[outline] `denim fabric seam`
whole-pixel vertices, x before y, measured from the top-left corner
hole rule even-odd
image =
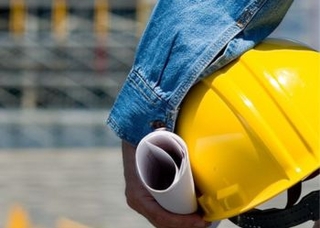
[[[112,129],[113,129],[116,134],[119,138],[123,138],[127,137],[128,139],[131,137],[128,137],[124,134],[123,133],[121,129],[118,125],[116,121],[114,120],[112,116],[109,116],[109,117],[106,122],[107,125]]]
[[[146,100],[149,104],[153,106],[157,105],[157,103],[164,103],[168,104],[164,98],[160,95],[156,93],[152,87],[147,83],[143,77],[139,72],[139,68],[133,68],[131,72],[128,77],[128,81],[129,81],[133,84],[131,84]],[[164,110],[165,111],[166,110],[162,108],[162,110]]]
[[[222,33],[221,37],[215,40],[219,40],[219,42],[214,42],[208,49],[205,56],[199,60],[199,63],[195,65],[192,69],[190,77],[183,81],[179,87],[173,95],[172,99],[169,100],[169,102],[173,107],[177,107],[182,100],[186,93],[192,86],[195,83],[199,76],[207,76],[202,73],[209,73],[205,71],[208,66],[212,60],[216,57],[213,53],[220,53],[215,50],[221,50],[238,34],[245,29],[249,22],[253,19],[256,14],[267,1],[268,0],[257,0],[250,5],[246,7],[244,11],[235,22],[227,29]],[[248,11],[250,13],[248,16]]]
[[[268,0],[258,0],[254,2],[249,6],[247,7],[237,20],[236,22],[237,26],[243,29],[244,29],[256,14]]]
[[[186,80],[183,81],[180,86],[173,95],[175,95],[169,100],[170,104],[174,107],[178,106],[184,96],[190,87],[191,87],[201,74],[215,57],[216,57],[215,54],[218,53],[216,50],[222,50],[234,36],[235,35],[242,31],[237,25],[236,23],[235,23],[226,30],[218,40],[221,40],[218,42],[214,42],[213,40],[213,45],[210,46],[207,51],[205,56],[202,57],[196,65],[192,68],[190,77],[186,77]]]

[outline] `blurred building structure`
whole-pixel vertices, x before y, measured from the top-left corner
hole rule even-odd
[[[139,25],[137,19],[139,15],[137,1],[124,1],[88,0],[77,1],[57,0],[48,1],[22,0],[11,0],[9,1],[1,1],[0,7],[0,49],[0,69],[1,75],[0,106],[4,108],[39,108],[43,109],[54,108],[77,108],[104,109],[111,104],[117,92],[118,88],[125,76],[131,64],[137,40]]]
[[[104,121],[118,91],[131,66],[136,45],[149,13],[155,1],[149,0],[137,0],[133,1],[119,0],[8,0],[0,0],[0,136],[6,140],[1,140],[0,147],[49,147],[72,146],[101,146],[110,145],[111,140],[108,131],[104,129]],[[90,139],[97,138],[92,142],[88,140],[88,134]]]

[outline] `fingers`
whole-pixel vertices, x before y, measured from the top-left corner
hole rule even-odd
[[[138,187],[139,191],[132,190],[127,190],[127,193],[126,193],[128,205],[149,220],[155,227],[160,228],[196,228],[200,227],[201,228],[207,227],[211,224],[204,221],[200,215],[195,213],[187,215],[180,215],[171,213],[163,209],[146,190]]]
[[[145,216],[155,227],[162,228],[203,228],[207,227],[211,224],[207,222],[206,222],[202,219],[200,215],[196,214],[184,215],[180,215],[171,213],[163,209],[157,202],[153,201],[144,201],[143,206],[145,211],[144,212]]]
[[[203,228],[207,227],[211,224],[204,221],[200,215],[195,213],[188,215],[180,215],[171,213],[162,208],[145,188],[142,184],[136,173],[135,158],[135,147],[123,141],[122,148],[123,153],[124,176],[125,176],[126,188],[125,193],[128,205],[149,220],[155,227],[160,228]]]

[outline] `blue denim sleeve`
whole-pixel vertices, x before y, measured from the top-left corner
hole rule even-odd
[[[278,26],[291,4],[293,0],[227,0],[223,1],[217,0],[159,0],[154,9],[148,24],[138,46],[132,68],[112,108],[107,121],[108,126],[121,138],[135,145],[146,135],[159,127],[164,127],[173,132],[180,103],[192,85],[202,78],[212,73],[230,62],[265,38]]]

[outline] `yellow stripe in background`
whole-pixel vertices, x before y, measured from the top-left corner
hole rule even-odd
[[[106,0],[95,0],[95,4],[94,21],[94,31],[97,37],[105,37],[108,31],[109,17],[109,10],[108,1]]]
[[[24,0],[10,0],[10,12],[9,29],[11,33],[15,36],[20,36],[24,34],[25,30],[26,18],[27,20],[26,13],[26,8]]]
[[[67,27],[68,23],[67,18],[68,20],[68,12],[66,0],[55,0],[53,1],[52,16],[52,27],[54,35],[55,38],[61,41],[64,40],[67,36]]]

